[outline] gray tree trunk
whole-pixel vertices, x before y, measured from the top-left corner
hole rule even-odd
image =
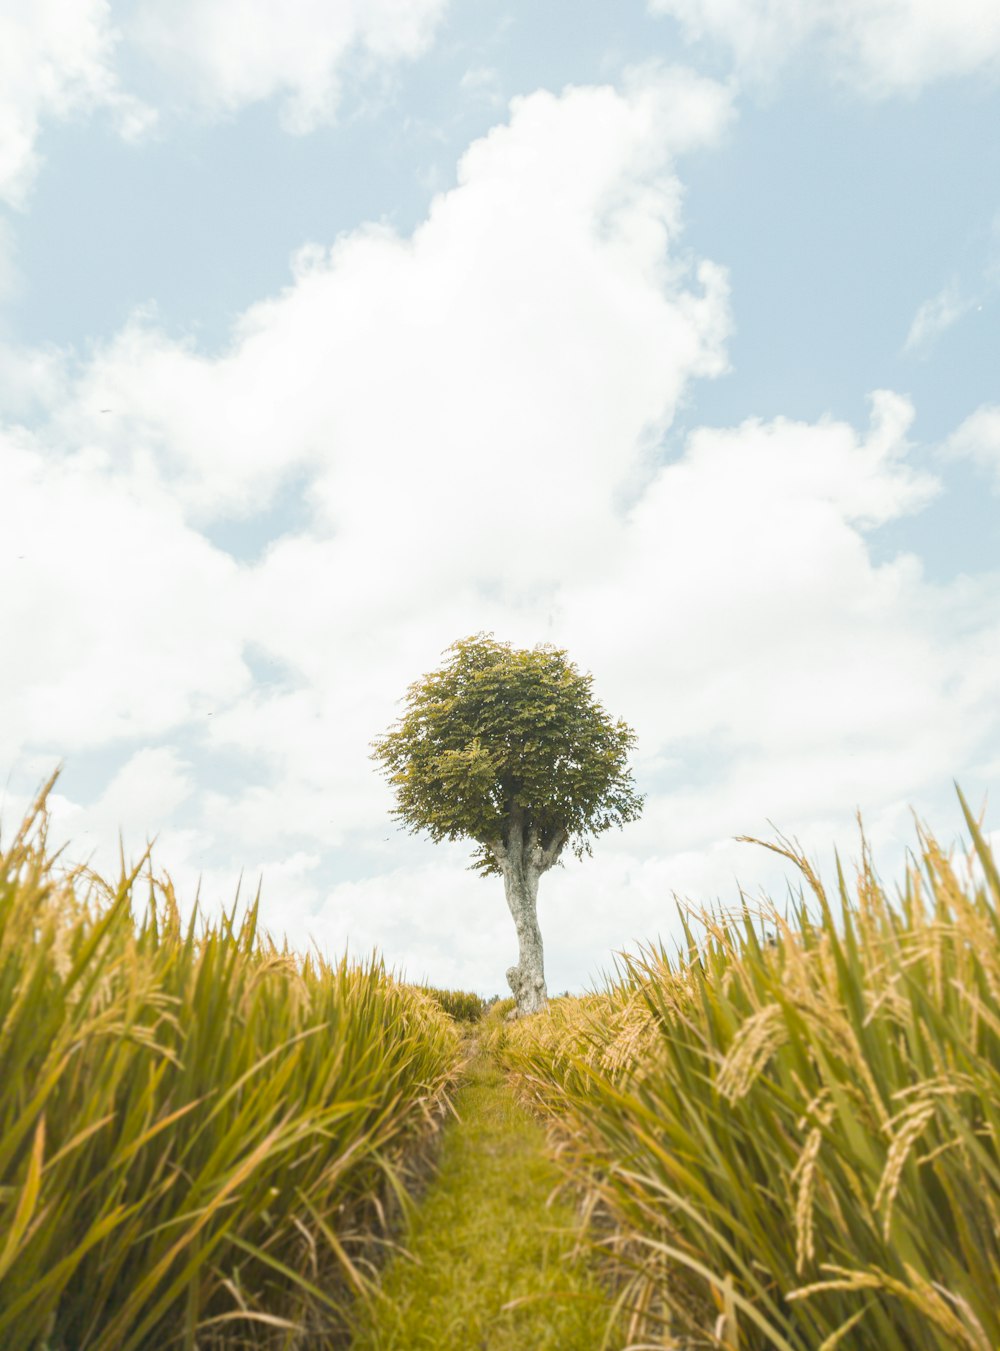
[[[543,944],[537,918],[537,893],[539,874],[531,865],[524,867],[513,866],[504,868],[504,882],[506,899],[514,921],[518,939],[519,957],[518,964],[507,969],[506,977],[517,1003],[517,1015],[522,1016],[540,1011],[547,1006],[547,991],[544,974]]]
[[[518,823],[513,823],[506,842],[490,841],[490,847],[503,873],[506,900],[514,922],[518,940],[519,957],[517,965],[507,968],[506,977],[516,1001],[516,1016],[520,1017],[541,1011],[547,1006],[547,991],[544,973],[543,943],[537,917],[537,892],[540,875],[555,864],[567,838],[561,833],[546,847],[542,846],[534,831],[527,831]]]

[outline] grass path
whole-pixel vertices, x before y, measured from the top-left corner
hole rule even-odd
[[[561,1175],[545,1151],[545,1129],[514,1098],[500,1069],[476,1049],[455,1100],[459,1118],[446,1125],[439,1168],[402,1242],[411,1256],[397,1255],[385,1270],[381,1296],[352,1342],[351,1351],[589,1351],[602,1348],[607,1306],[594,1276],[582,1260],[572,1258],[573,1208],[566,1200],[546,1204]],[[529,1301],[511,1309],[508,1302],[524,1297]]]

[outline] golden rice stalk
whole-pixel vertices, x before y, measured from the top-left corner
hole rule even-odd
[[[824,1136],[824,1130],[832,1121],[834,1109],[830,1102],[818,1107],[815,1101],[810,1107],[808,1115],[815,1113],[820,1117],[819,1122],[809,1131],[804,1148],[788,1179],[796,1194],[794,1218],[796,1238],[796,1273],[800,1275],[805,1266],[813,1261],[815,1256],[814,1239],[814,1205],[817,1163]]]
[[[742,1023],[720,1068],[716,1081],[717,1090],[731,1102],[735,1102],[747,1094],[773,1054],[786,1041],[787,1033],[784,1012],[779,1005],[769,1004],[753,1014]]]

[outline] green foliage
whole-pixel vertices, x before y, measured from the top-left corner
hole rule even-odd
[[[409,687],[403,716],[387,733],[373,742],[373,754],[397,792],[395,815],[414,832],[426,830],[434,840],[469,838],[477,842],[476,865],[483,874],[501,871],[489,847],[492,841],[506,842],[515,826],[546,849],[569,842],[578,855],[589,851],[589,837],[637,818],[643,806],[626,763],[636,737],[623,721],[612,721],[592,695],[592,676],[578,672],[563,651],[545,644],[523,651],[483,633],[452,644],[448,662]]]
[[[400,1192],[405,1161],[444,1105],[460,1052],[456,1030],[429,999],[389,979],[380,963],[335,966],[279,948],[256,929],[256,903],[238,920],[234,912],[216,922],[183,921],[169,879],[152,882],[143,915],[135,868],[111,887],[85,870],[59,874],[45,852],[44,794],[10,848],[0,855],[0,1343],[8,1351],[146,1351],[219,1346],[291,1346],[296,1325],[328,1330],[341,1326],[349,1293],[365,1291],[365,1244],[384,1205]]]
[[[1000,883],[989,847],[966,809],[975,847],[964,880],[926,832],[921,835],[922,864],[911,864],[903,896],[890,903],[864,848],[854,897],[838,868],[839,906],[799,851],[783,842],[772,847],[801,866],[815,901],[800,900],[790,922],[774,908],[760,917],[701,916],[704,940],[687,927],[688,952],[677,960],[656,949],[628,959],[606,994],[552,1004],[551,1015],[507,1026],[493,1041],[536,1104],[560,1125],[566,1159],[609,1218],[602,1245],[613,1253],[636,1317],[630,1336],[673,1336],[722,1351],[833,1351],[987,1351],[1000,1345]]]
[[[436,1003],[438,1007],[455,1021],[471,1023],[479,1021],[483,1015],[486,1005],[482,997],[473,992],[438,989],[434,987],[422,986],[419,989]]]

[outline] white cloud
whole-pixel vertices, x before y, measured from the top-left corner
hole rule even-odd
[[[137,137],[150,125],[154,114],[120,90],[112,65],[117,35],[111,25],[109,0],[8,0],[0,14],[0,198],[15,206],[23,205],[39,166],[36,144],[41,124],[45,119],[64,119],[105,105],[115,111],[123,135]]]
[[[117,836],[133,848],[151,839],[157,829],[152,823],[168,820],[195,792],[195,779],[191,766],[171,747],[144,748],[131,756],[114,775],[102,793],[86,807],[74,802],[56,789],[49,796],[48,803],[54,832],[72,839],[80,849],[99,851],[102,868],[109,870],[117,858]]]
[[[26,423],[60,406],[70,396],[70,378],[65,354],[57,349],[48,347],[31,349],[0,342],[0,405],[7,420]],[[12,289],[18,288],[18,278],[14,276],[11,283]]]
[[[678,18],[690,40],[717,40],[728,46],[742,71],[752,78],[770,77],[808,44],[816,41],[836,74],[875,97],[913,93],[935,80],[979,71],[994,72],[1000,67],[1000,10],[993,0],[958,0],[945,4],[938,0],[649,0],[650,10]]]
[[[942,448],[946,456],[969,459],[981,469],[993,476],[993,491],[1000,495],[1000,405],[983,405],[967,418],[945,442]]]
[[[693,379],[723,371],[729,315],[724,272],[679,248],[682,194],[673,155],[722,136],[731,110],[725,90],[683,72],[642,72],[626,87],[532,94],[463,156],[455,189],[435,199],[426,222],[409,238],[372,227],[300,252],[289,288],[245,313],[224,353],[206,358],[139,318],[82,366],[23,358],[12,376],[54,409],[45,428],[4,432],[0,488],[11,525],[0,546],[0,631],[19,638],[0,666],[0,767],[21,754],[24,768],[129,737],[129,764],[95,803],[60,806],[72,830],[110,833],[126,819],[131,850],[162,829],[159,859],[185,887],[205,873],[204,897],[230,900],[240,866],[264,874],[264,923],[303,944],[310,933],[332,951],[378,945],[413,976],[495,990],[514,946],[500,887],[465,872],[466,851],[399,838],[387,816],[391,796],[368,760],[368,741],[391,721],[403,691],[456,637],[488,627],[520,644],[554,639],[596,676],[599,696],[640,731],[640,772],[650,797],[644,821],[598,844],[598,859],[545,879],[542,907],[554,989],[582,979],[616,947],[672,924],[671,890],[707,899],[764,876],[730,837],[766,831],[766,817],[821,843],[848,828],[855,804],[890,837],[907,800],[933,795],[964,768],[995,758],[1000,613],[987,582],[931,587],[912,556],[876,566],[865,536],[928,502],[937,484],[908,465],[909,401],[885,390],[873,395],[871,426],[752,420],[732,429],[699,428],[665,465],[662,438]],[[293,473],[304,481],[309,527],[286,532],[256,563],[236,562],[200,533],[224,518],[264,512]],[[274,678],[253,678],[250,659],[277,658]]]
[[[862,438],[847,423],[748,422],[733,430],[700,429],[691,435],[684,458],[661,469],[633,511],[625,547],[597,584],[566,591],[564,618],[576,646],[586,644],[586,665],[605,672],[622,697],[627,689],[634,711],[639,697],[647,751],[655,756],[677,739],[726,735],[745,746],[809,745],[832,737],[835,726],[862,732],[889,715],[907,720],[908,678],[893,693],[893,674],[907,671],[907,655],[896,641],[909,630],[908,599],[919,594],[919,565],[907,557],[881,568],[872,567],[862,531],[918,509],[935,492],[935,481],[907,467],[905,432],[913,412],[907,401],[885,391],[873,396],[873,428]],[[888,669],[877,672],[883,650]],[[794,689],[783,684],[786,669]]]
[[[457,634],[506,620],[512,597],[525,604],[573,574],[593,572],[622,529],[615,494],[634,493],[650,471],[649,450],[691,377],[721,371],[729,317],[722,271],[675,261],[681,192],[671,164],[672,151],[721,135],[730,110],[721,88],[676,70],[636,77],[625,95],[606,87],[518,99],[509,122],[472,146],[459,167],[459,187],[435,200],[428,221],[408,240],[381,229],[361,229],[332,248],[302,250],[290,288],[246,313],[226,354],[207,359],[138,318],[76,374],[49,355],[16,355],[9,378],[30,404],[52,403],[51,421],[38,435],[10,431],[3,459],[5,501],[18,503],[0,610],[11,627],[34,638],[1,675],[11,700],[4,759],[21,743],[74,750],[119,737],[159,737],[187,723],[217,748],[243,748],[271,766],[269,796],[250,787],[236,799],[243,824],[252,819],[272,838],[335,821],[338,834],[361,827],[376,790],[366,762],[367,744],[416,664],[429,662]],[[197,533],[208,522],[265,508],[279,482],[305,472],[315,519],[311,533],[278,541],[259,564],[240,568]],[[248,642],[283,662],[288,677],[280,690],[253,689],[241,656]],[[215,802],[220,830],[234,814]]]
[[[166,8],[156,0],[143,0],[128,27],[129,38],[185,85],[190,95],[205,108],[233,112],[250,103],[282,95],[282,118],[287,130],[304,133],[333,118],[339,100],[341,82],[348,59],[355,67],[415,58],[427,49],[448,0],[287,0],[278,7],[269,0],[182,0]]]
[[[0,201],[22,208],[41,164],[38,139],[45,122],[86,115],[98,108],[110,109],[121,135],[130,141],[145,135],[157,120],[157,112],[120,87],[116,63],[123,46],[160,65],[168,79],[165,96],[183,104],[186,100],[207,113],[234,112],[251,103],[279,95],[283,125],[292,132],[306,132],[334,118],[345,76],[367,73],[422,54],[429,46],[448,0],[289,0],[278,8],[268,0],[183,0],[166,8],[154,0],[143,0],[118,14],[109,0],[9,0],[0,13]]]
[[[180,500],[197,521],[250,512],[297,466],[316,473],[313,496],[325,528],[336,530],[342,547],[384,550],[379,533],[397,556],[421,554],[420,582],[427,582],[435,554],[446,570],[459,543],[467,546],[470,575],[520,572],[535,581],[540,562],[564,574],[593,547],[578,544],[581,518],[604,527],[606,497],[643,470],[643,450],[670,417],[687,379],[723,370],[728,317],[725,276],[708,262],[693,271],[671,251],[680,226],[680,186],[669,165],[673,150],[719,136],[730,111],[724,90],[683,72],[668,72],[622,96],[609,88],[569,90],[561,99],[543,92],[515,101],[510,122],[472,145],[459,166],[459,187],[434,199],[428,221],[406,240],[381,227],[360,228],[328,250],[303,249],[291,288],[245,313],[228,353],[208,360],[137,320],[94,360],[59,428],[68,441],[84,433],[123,453],[143,445],[164,464]],[[504,545],[503,512],[516,506],[526,539],[514,551]],[[491,467],[492,504],[485,526],[476,504],[484,465]],[[445,531],[410,509],[429,493]],[[561,492],[567,473],[577,482],[572,501]]]
[[[954,284],[950,284],[933,297],[920,305],[912,321],[904,343],[904,352],[924,352],[936,338],[957,322],[975,306],[976,300],[962,296]]]
[[[45,122],[87,115],[99,107],[109,109],[122,136],[132,141],[146,134],[157,120],[157,112],[121,88],[116,64],[123,45],[162,66],[176,102],[191,101],[206,112],[234,112],[248,104],[275,96],[282,97],[282,120],[288,131],[305,132],[334,118],[343,77],[420,56],[428,47],[448,0],[289,0],[278,8],[268,0],[183,0],[166,8],[153,0],[145,0],[118,15],[110,0],[8,0],[0,13],[0,200],[18,208],[24,206],[42,160],[37,144]]]
[[[906,806],[940,802],[952,775],[977,764],[998,738],[994,693],[1000,673],[1000,612],[987,581],[937,589],[927,584],[913,558],[876,567],[867,552],[863,532],[921,507],[936,485],[905,462],[909,403],[885,392],[873,397],[872,426],[863,434],[843,423],[749,422],[735,429],[695,431],[681,458],[659,471],[630,513],[605,577],[564,578],[548,601],[557,616],[552,636],[597,675],[598,694],[640,730],[640,778],[651,793],[643,820],[598,842],[596,859],[546,876],[540,901],[553,990],[576,984],[608,963],[610,951],[677,930],[672,892],[703,903],[736,901],[736,885],[783,900],[786,869],[767,854],[734,844],[735,834],[772,835],[768,817],[829,863],[834,842],[847,860],[858,853],[852,811],[859,806],[882,865],[895,877],[912,834]],[[524,643],[541,635],[544,606],[489,602],[474,591],[428,596],[396,625],[369,590],[369,631],[354,623],[335,584],[328,588],[333,612],[315,603],[322,556],[291,540],[273,554],[292,570],[269,577],[266,561],[247,582],[258,640],[277,622],[277,597],[284,597],[287,631],[302,623],[303,644],[286,652],[301,681],[296,688],[248,692],[229,698],[211,722],[212,744],[241,751],[254,766],[248,785],[198,794],[199,835],[165,829],[158,860],[190,894],[201,872],[205,902],[231,901],[241,864],[249,893],[263,874],[263,923],[303,947],[311,938],[330,953],[379,949],[412,977],[494,991],[515,944],[500,886],[466,872],[467,849],[400,838],[386,815],[392,800],[367,760],[367,739],[387,722],[408,679],[435,662],[440,646],[481,619]],[[329,885],[319,859],[340,844],[369,850],[353,877]],[[131,812],[133,852],[144,839],[139,810]],[[232,861],[204,868],[207,843]],[[383,578],[381,604],[390,604],[391,581]],[[311,653],[305,640],[309,618],[315,620]],[[153,828],[164,820],[150,805]]]
[[[151,468],[120,469],[101,448],[90,445],[67,457],[39,445],[30,435],[15,430],[0,434],[0,496],[8,512],[0,558],[0,628],[19,637],[0,664],[0,699],[6,712],[0,735],[0,762],[10,763],[24,744],[55,748],[56,756],[118,738],[156,735],[237,696],[250,677],[241,659],[244,623],[237,565],[185,525]]]

